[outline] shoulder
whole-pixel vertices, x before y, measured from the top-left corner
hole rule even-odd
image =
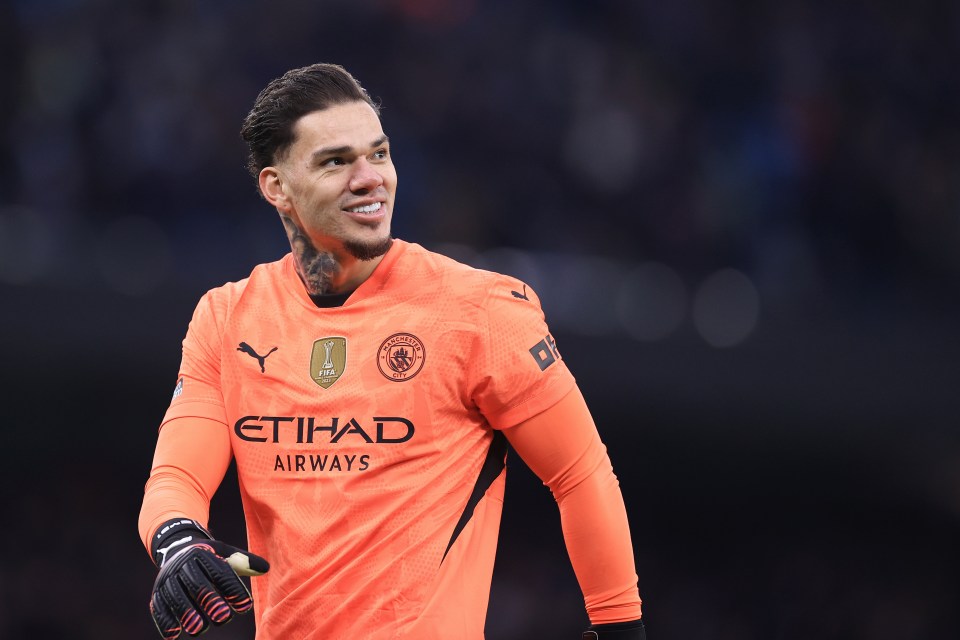
[[[414,279],[433,289],[441,289],[446,294],[483,307],[493,299],[500,297],[522,296],[524,290],[530,290],[523,282],[511,276],[471,266],[439,252],[433,251],[413,243],[406,243],[402,270],[408,274],[415,275]]]
[[[281,284],[284,261],[289,260],[289,255],[276,261],[256,265],[248,276],[234,281],[230,281],[208,290],[202,297],[198,305],[198,310],[204,306],[216,315],[228,315],[237,304],[246,297],[264,289],[275,289]]]
[[[441,253],[426,248],[419,244],[396,239],[402,248],[403,261],[410,267],[416,265],[416,268],[424,270],[432,275],[441,274],[469,274],[478,270]]]

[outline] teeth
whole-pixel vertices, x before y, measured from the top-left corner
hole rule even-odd
[[[368,205],[364,206],[360,206],[349,208],[348,211],[358,213],[371,213],[379,210],[382,203],[378,202]]]

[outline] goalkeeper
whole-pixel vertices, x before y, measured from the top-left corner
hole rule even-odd
[[[250,150],[249,168],[262,196],[278,213],[292,251],[276,262],[258,265],[247,278],[213,289],[202,297],[187,328],[175,390],[161,426],[139,519],[141,539],[159,568],[149,608],[164,639],[197,634],[253,608],[258,640],[413,639],[482,639],[503,501],[508,444],[551,490],[559,506],[563,536],[584,600],[590,628],[576,634],[587,640],[644,640],[630,529],[619,485],[589,410],[550,333],[536,292],[512,277],[474,269],[390,235],[398,177],[376,103],[342,66],[318,64],[291,71],[266,85],[240,130]],[[232,459],[236,462],[250,551],[216,540],[207,529],[210,503]],[[250,576],[251,594],[238,576]]]

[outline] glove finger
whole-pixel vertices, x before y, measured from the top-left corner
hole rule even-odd
[[[198,612],[182,587],[178,577],[182,571],[182,566],[180,571],[169,574],[169,578],[163,581],[157,590],[160,596],[175,616],[182,630],[188,634],[194,636],[203,632],[208,626],[206,619]]]
[[[257,576],[265,574],[269,569],[269,563],[263,558],[255,554],[242,550],[237,550],[225,558],[227,562],[238,575],[245,576]]]
[[[204,572],[208,576],[214,587],[233,610],[239,613],[243,613],[250,610],[253,605],[251,596],[245,585],[225,561],[221,557],[210,554],[204,554],[197,557]]]
[[[180,635],[181,627],[176,616],[172,613],[159,593],[160,592],[155,590],[150,600],[149,607],[155,624],[159,632],[164,640],[172,640]]]
[[[224,624],[234,616],[225,600],[210,581],[198,562],[192,562],[184,565],[179,575],[180,579],[190,598],[203,614],[207,618],[216,625]]]
[[[245,576],[257,576],[265,574],[269,569],[269,564],[267,560],[246,550],[237,548],[219,541],[210,541],[210,545],[214,549],[215,553],[224,559],[238,575]]]

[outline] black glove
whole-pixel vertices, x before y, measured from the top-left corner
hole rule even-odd
[[[151,543],[151,554],[160,571],[155,582],[150,603],[150,610],[157,628],[164,640],[171,640],[178,637],[182,631],[194,637],[207,629],[209,624],[221,625],[233,618],[233,612],[242,613],[251,610],[253,603],[250,594],[238,575],[253,576],[265,574],[269,568],[268,562],[259,556],[215,540],[197,522],[187,519],[173,519],[160,526]]]
[[[591,625],[588,630],[584,631],[582,635],[582,640],[646,640],[644,623],[640,620],[626,622]]]

